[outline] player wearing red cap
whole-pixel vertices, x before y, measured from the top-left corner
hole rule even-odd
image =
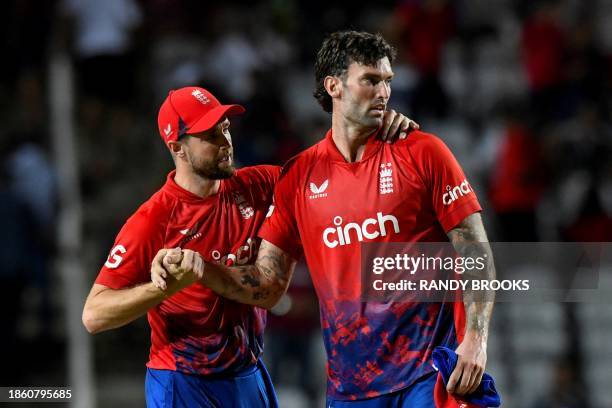
[[[154,260],[152,279],[156,282],[168,273],[186,273],[195,262],[204,284],[226,297],[241,302],[268,307],[275,304],[287,288],[296,260],[304,253],[319,300],[323,333],[328,359],[328,407],[372,408],[377,407],[474,407],[459,398],[475,391],[481,380],[486,362],[486,345],[492,304],[480,302],[450,303],[403,303],[366,301],[362,300],[360,242],[451,242],[463,256],[482,256],[488,260],[481,279],[493,279],[494,269],[491,253],[479,213],[481,209],[474,192],[453,155],[440,139],[430,134],[415,132],[407,139],[394,144],[383,144],[373,137],[379,127],[391,92],[392,61],[396,52],[378,35],[351,31],[334,33],[326,39],[318,53],[315,67],[317,84],[315,95],[325,110],[332,113],[332,126],[323,140],[295,157],[286,164],[275,188],[274,209],[258,235],[263,238],[255,265],[229,268],[206,262],[204,272],[199,254],[186,250],[160,251]],[[432,365],[432,352],[437,345],[456,349],[459,359],[446,388]],[[189,260],[176,268],[181,256]]]
[[[159,248],[177,246],[194,249],[214,260],[230,265],[252,262],[256,253],[256,234],[269,208],[272,190],[280,169],[275,166],[256,166],[234,170],[229,116],[245,112],[240,105],[222,105],[209,91],[196,87],[186,87],[169,93],[159,111],[158,122],[160,135],[170,150],[176,167],[168,176],[165,184],[127,220],[117,237],[112,249],[89,294],[83,312],[83,321],[88,330],[93,333],[122,326],[147,312],[151,333],[151,345],[145,385],[148,407],[205,406],[228,406],[273,407],[277,405],[271,381],[259,358],[262,352],[266,313],[263,309],[237,303],[219,296],[201,284],[192,285],[198,277],[188,273],[173,282],[166,294],[150,284],[149,274],[152,258]]]
[[[269,209],[274,184],[280,172],[277,166],[258,166],[234,169],[229,116],[242,113],[244,109],[238,105],[222,105],[209,91],[196,87],[186,87],[169,93],[160,109],[158,119],[159,133],[171,152],[176,168],[168,176],[165,185],[137,210],[127,221],[119,233],[106,262],[100,271],[88,297],[83,312],[83,321],[88,331],[95,333],[122,326],[147,313],[151,331],[151,345],[145,385],[147,405],[151,407],[206,407],[210,406],[273,407],[277,405],[272,385],[261,359],[266,312],[261,308],[238,303],[218,295],[205,286],[194,282],[202,276],[190,272],[175,277],[165,292],[158,289],[150,282],[150,266],[154,255],[159,248],[180,246],[203,254],[207,261],[230,265],[243,265],[254,261],[259,240],[256,235]],[[408,119],[392,112],[387,117],[391,132],[405,131],[409,124]]]

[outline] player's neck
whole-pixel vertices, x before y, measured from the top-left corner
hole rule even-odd
[[[182,188],[200,197],[204,198],[217,193],[220,185],[220,180],[215,180],[202,177],[194,173],[181,168],[177,168],[174,178],[175,183]]]
[[[332,138],[339,151],[347,162],[356,162],[361,160],[365,151],[365,147],[369,137],[372,135],[373,131],[371,128],[365,128],[350,122],[343,118],[338,117],[338,115],[332,115]]]

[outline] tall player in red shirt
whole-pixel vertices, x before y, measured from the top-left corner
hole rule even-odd
[[[254,305],[272,306],[287,288],[296,259],[305,254],[320,305],[323,334],[328,357],[328,407],[470,407],[459,398],[476,390],[484,372],[489,321],[492,309],[492,303],[402,303],[361,301],[360,242],[451,242],[462,255],[467,248],[489,259],[481,278],[490,280],[495,273],[477,199],[458,163],[443,142],[433,135],[417,132],[405,140],[392,145],[379,142],[374,135],[381,125],[391,89],[393,50],[380,36],[359,32],[338,32],[326,39],[317,56],[316,73],[318,88],[315,95],[325,110],[332,113],[332,127],[322,141],[287,162],[275,188],[275,208],[260,231],[262,241],[255,265],[231,268],[205,263],[202,282],[220,294],[234,300]],[[159,251],[153,264],[153,280],[189,271],[188,265],[175,266],[182,259],[200,259],[198,254],[188,250]],[[431,363],[431,354],[436,345],[455,348],[459,358],[445,390]]]

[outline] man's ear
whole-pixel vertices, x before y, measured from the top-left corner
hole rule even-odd
[[[185,155],[184,145],[181,143],[177,141],[168,141],[168,146],[172,154],[178,157],[183,158]]]
[[[327,76],[324,80],[324,86],[329,95],[333,98],[339,98],[341,95],[342,85],[342,81],[339,77],[335,76]]]

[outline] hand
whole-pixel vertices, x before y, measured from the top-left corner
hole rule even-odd
[[[182,259],[182,252],[180,248],[169,249],[165,248],[159,250],[152,261],[151,270],[151,280],[157,288],[164,290],[167,288],[166,279],[169,274],[165,268],[164,263],[168,264],[172,263],[179,264]]]
[[[416,130],[420,129],[419,124],[392,109],[385,111],[383,124],[380,133],[379,133],[381,140],[391,143],[398,139],[405,139],[410,131],[414,129]]]
[[[456,366],[451,375],[447,384],[447,391],[452,394],[463,396],[473,393],[479,387],[485,369],[487,357],[486,352],[486,341],[479,337],[467,333],[463,341],[456,350],[458,356],[458,360]]]
[[[166,291],[169,281],[180,287],[183,288],[199,280],[203,277],[204,267],[204,262],[200,254],[191,250],[182,250],[179,248],[172,249],[161,249],[156,255],[152,263],[151,274],[151,279],[155,286]]]

